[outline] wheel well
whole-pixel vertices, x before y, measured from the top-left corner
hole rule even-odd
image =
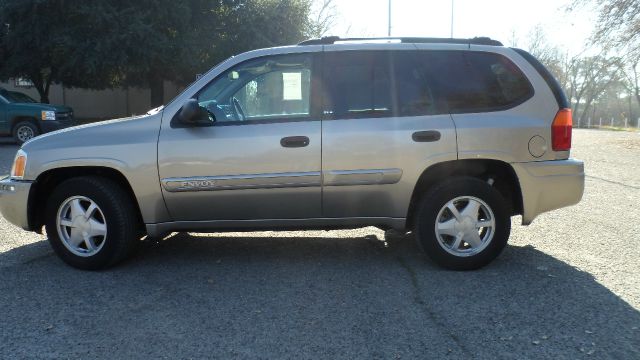
[[[39,131],[41,130],[36,118],[27,116],[17,116],[12,119],[10,133],[13,134],[14,129],[16,125],[20,122],[24,121],[28,121],[34,124]]]
[[[523,210],[521,190],[517,176],[511,166],[503,161],[483,159],[473,159],[469,160],[456,160],[437,164],[429,167],[422,173],[414,189],[411,199],[407,216],[407,230],[413,227],[413,218],[414,212],[422,196],[434,185],[451,177],[460,176],[469,176],[478,178],[484,181],[488,181],[493,178],[493,187],[506,199],[509,206],[511,215],[515,215],[522,214]]]
[[[28,209],[29,227],[33,230],[40,232],[45,222],[45,211],[47,198],[58,185],[64,181],[75,177],[88,176],[96,176],[109,179],[121,186],[133,201],[136,211],[140,228],[144,231],[144,225],[138,203],[134,193],[128,181],[122,173],[112,168],[104,167],[66,167],[49,170],[39,175],[31,189],[28,204]]]

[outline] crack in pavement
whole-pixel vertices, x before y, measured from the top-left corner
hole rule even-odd
[[[435,312],[430,309],[425,301],[420,297],[420,287],[415,269],[410,266],[407,261],[400,256],[396,257],[401,267],[405,269],[409,275],[414,292],[414,301],[421,309],[432,321],[445,334],[459,347],[466,358],[473,358],[473,354],[466,347],[458,336],[450,331],[448,329],[445,323],[439,319]]]
[[[20,265],[27,265],[52,256],[55,253],[51,252],[48,252],[48,253],[36,256],[20,263]]]
[[[621,186],[630,188],[638,190],[640,190],[640,186],[638,186],[630,185],[615,181],[602,178],[595,176],[589,175],[585,175],[586,178],[589,178],[598,180]]]

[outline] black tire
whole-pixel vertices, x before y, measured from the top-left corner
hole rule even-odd
[[[69,179],[56,187],[47,201],[45,217],[46,228],[49,241],[54,250],[63,261],[74,267],[85,270],[97,270],[109,268],[128,257],[133,251],[139,242],[136,211],[131,199],[125,191],[116,183],[108,179],[94,176],[87,176]],[[103,240],[104,244],[94,255],[84,257],[75,254],[66,247],[60,237],[57,226],[58,211],[65,201],[74,196],[86,197],[96,203],[104,215],[104,221],[106,225],[107,233]]]
[[[511,224],[507,203],[498,191],[483,181],[473,177],[458,177],[438,184],[431,189],[422,197],[414,219],[416,239],[423,250],[434,262],[445,268],[455,270],[471,270],[481,268],[495,259],[502,251],[506,245],[510,234]],[[446,250],[440,243],[436,231],[436,222],[441,209],[451,200],[465,196],[473,197],[483,201],[493,213],[495,222],[493,236],[486,247],[476,254],[465,256],[455,255]]]
[[[28,140],[39,135],[40,132],[37,126],[31,121],[20,121],[13,127],[12,134],[18,145],[21,145]],[[32,131],[30,132],[34,135],[29,138],[24,138],[24,129],[28,128],[27,131]]]

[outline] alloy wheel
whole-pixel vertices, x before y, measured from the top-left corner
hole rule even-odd
[[[57,213],[56,222],[58,234],[64,246],[74,254],[83,257],[93,256],[101,250],[105,243],[107,236],[107,229],[106,220],[104,214],[98,205],[92,200],[83,196],[73,196],[62,202]]]
[[[435,224],[435,232],[439,244],[444,250],[453,255],[461,257],[473,256],[486,248],[490,243],[494,236],[496,227],[494,214],[490,207],[482,200],[478,198],[470,196],[461,196],[447,202],[441,209],[438,214]]]

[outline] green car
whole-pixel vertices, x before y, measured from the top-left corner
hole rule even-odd
[[[13,136],[18,143],[21,144],[34,137],[40,134],[69,127],[75,125],[72,108],[65,106],[40,103],[25,94],[0,88],[0,135]]]

